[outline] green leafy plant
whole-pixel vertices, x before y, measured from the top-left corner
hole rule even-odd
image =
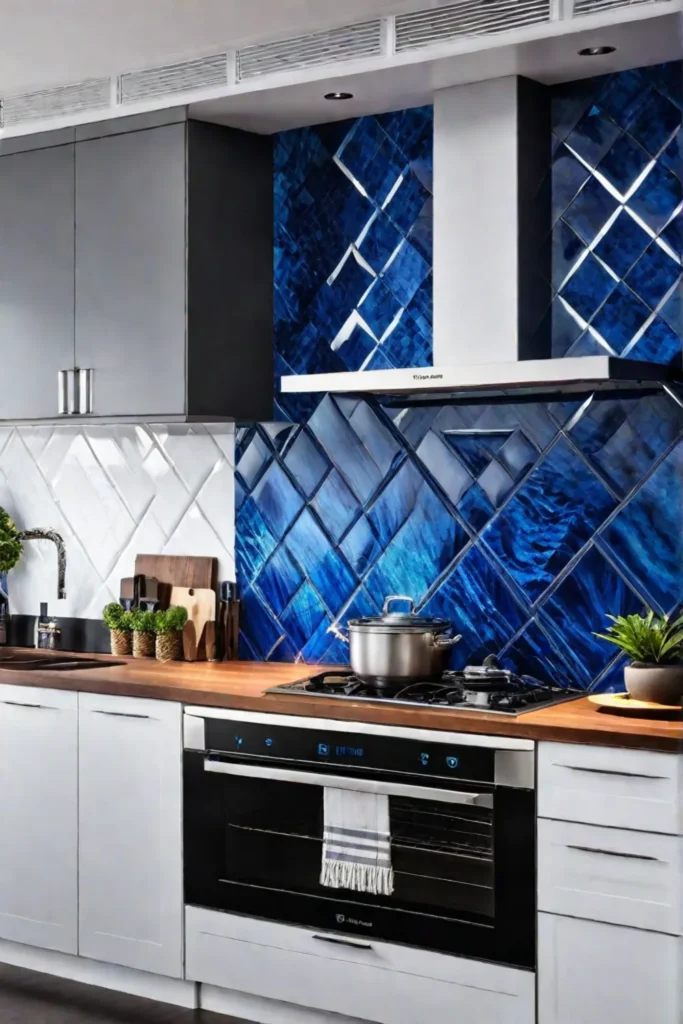
[[[0,572],[7,572],[17,564],[22,553],[22,545],[20,532],[9,515],[4,509],[0,507]]]
[[[147,610],[136,608],[130,612],[132,628],[134,632],[151,633],[155,632],[155,613]]]
[[[125,612],[121,605],[116,602],[110,602],[103,609],[102,615],[104,625],[111,630],[116,631],[121,630],[121,622]]]
[[[186,624],[188,617],[187,610],[183,607],[174,606],[164,611],[158,611],[155,616],[155,632],[158,634],[173,632],[181,632]]]
[[[615,645],[631,657],[633,661],[648,664],[670,664],[683,660],[683,615],[671,623],[668,616],[658,616],[650,609],[646,615],[607,616],[613,623],[604,634],[598,632],[593,635]]]

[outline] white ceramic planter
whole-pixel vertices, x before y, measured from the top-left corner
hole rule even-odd
[[[683,703],[683,663],[670,665],[661,665],[647,664],[635,662],[625,668],[624,673],[626,688],[632,698],[639,700],[671,706]]]

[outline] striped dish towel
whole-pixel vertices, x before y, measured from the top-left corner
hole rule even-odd
[[[391,895],[394,890],[394,876],[391,861],[389,800],[386,796],[326,787],[324,791],[324,826],[321,883],[325,887],[341,888],[374,894]]]

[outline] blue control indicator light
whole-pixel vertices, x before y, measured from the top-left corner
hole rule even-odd
[[[459,758],[452,756],[446,756],[446,763],[449,769],[456,769],[459,764]]]
[[[330,751],[329,750],[329,745],[325,743],[318,743],[318,756],[328,756]]]
[[[272,738],[268,738],[265,740],[265,744],[267,747],[271,747],[273,744],[273,740]]]
[[[428,766],[430,758],[430,753],[420,753],[420,759],[422,766]]]
[[[237,747],[241,747],[243,744],[243,737],[239,736],[235,736],[235,742],[237,746]]]
[[[346,757],[350,757],[359,759],[363,758],[365,753],[363,748],[359,748],[347,746],[336,746],[336,751],[335,749],[336,756]]]

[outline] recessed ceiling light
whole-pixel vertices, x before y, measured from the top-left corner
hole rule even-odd
[[[598,56],[607,55],[616,52],[616,47],[608,45],[604,45],[602,46],[597,46],[587,47],[577,52],[581,56]]]
[[[327,93],[324,98],[331,101],[343,101],[353,99],[353,94],[348,92],[338,91]]]

